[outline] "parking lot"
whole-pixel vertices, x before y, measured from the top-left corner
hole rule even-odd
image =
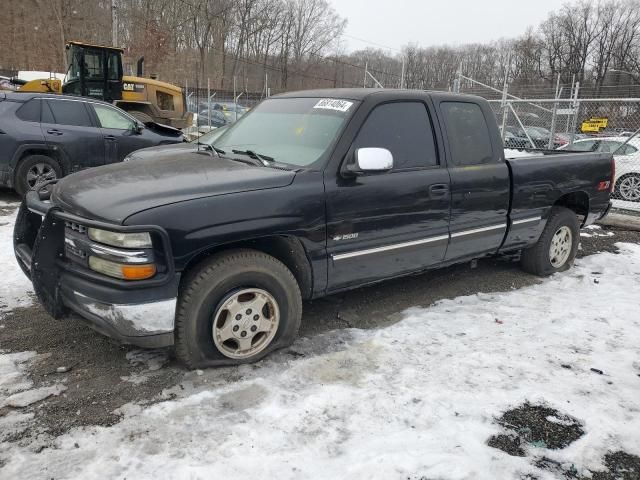
[[[0,299],[0,369],[6,374],[0,388],[0,472],[8,478],[37,478],[125,476],[150,479],[158,467],[167,475],[188,469],[195,478],[205,471],[250,478],[258,467],[284,478],[327,477],[318,465],[331,466],[334,477],[348,467],[355,476],[366,476],[376,466],[391,477],[436,478],[458,461],[459,478],[495,472],[497,479],[507,475],[555,476],[610,474],[639,467],[638,458],[625,453],[639,442],[632,428],[640,410],[636,393],[640,380],[637,339],[640,331],[636,300],[619,290],[638,291],[639,232],[595,227],[584,231],[576,269],[545,281],[523,273],[517,265],[498,260],[481,260],[473,271],[468,264],[398,280],[305,304],[300,339],[291,347],[254,365],[187,372],[172,359],[171,350],[144,350],[117,344],[86,327],[77,317],[53,321],[33,299],[28,287],[19,295],[15,290],[25,284],[16,264],[3,257],[7,281]],[[0,197],[0,227],[3,252],[10,252],[10,232],[18,203],[15,195],[3,191]],[[205,467],[208,449],[223,449],[218,461]],[[535,439],[536,425],[542,429],[544,439]],[[144,463],[153,456],[164,462]],[[375,427],[377,440],[366,433]],[[278,450],[279,461],[268,456]]]

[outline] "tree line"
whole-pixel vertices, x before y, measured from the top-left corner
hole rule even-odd
[[[386,87],[449,89],[459,70],[465,76],[499,88],[507,80],[512,87],[524,91],[550,91],[559,77],[562,85],[578,81],[597,95],[611,85],[638,84],[640,80],[640,0],[576,1],[564,5],[550,14],[540,25],[530,27],[521,36],[481,44],[429,46],[407,45],[399,53],[374,47],[346,53],[343,34],[347,23],[326,0],[25,0],[5,3],[0,24],[0,69],[65,71],[64,45],[69,39],[101,44],[112,44],[112,5],[116,5],[118,42],[125,50],[125,73],[134,73],[137,58],[145,57],[146,73],[176,84],[205,87],[208,83],[216,89],[261,92],[267,84],[273,92],[302,88],[372,86],[379,82]]]

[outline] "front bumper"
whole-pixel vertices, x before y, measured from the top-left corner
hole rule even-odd
[[[129,231],[152,229],[161,241],[165,259],[171,259],[167,233],[156,227],[126,227],[102,224],[71,215],[40,199],[36,192],[29,192],[19,211],[14,232],[14,248],[18,262],[33,284],[35,293],[47,312],[55,318],[62,318],[73,312],[88,322],[91,327],[104,334],[125,343],[146,347],[168,346],[174,344],[174,328],[176,301],[180,276],[171,267],[149,280],[134,282],[112,279],[83,268],[65,258],[64,237],[68,222],[111,229]]]

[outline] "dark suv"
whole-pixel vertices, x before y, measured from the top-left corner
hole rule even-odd
[[[90,99],[60,95],[45,95],[37,93],[0,93],[0,186],[11,187],[21,194],[45,181],[56,179],[82,169],[122,161],[127,154],[135,150],[156,145],[183,142],[183,136],[179,130],[161,125],[153,124],[144,125],[122,110],[110,104]]]

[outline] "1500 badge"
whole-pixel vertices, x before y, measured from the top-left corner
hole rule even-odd
[[[359,234],[357,233],[349,233],[351,234],[337,235],[332,238],[334,239],[332,240],[337,241],[344,240],[353,239],[357,238]]]

